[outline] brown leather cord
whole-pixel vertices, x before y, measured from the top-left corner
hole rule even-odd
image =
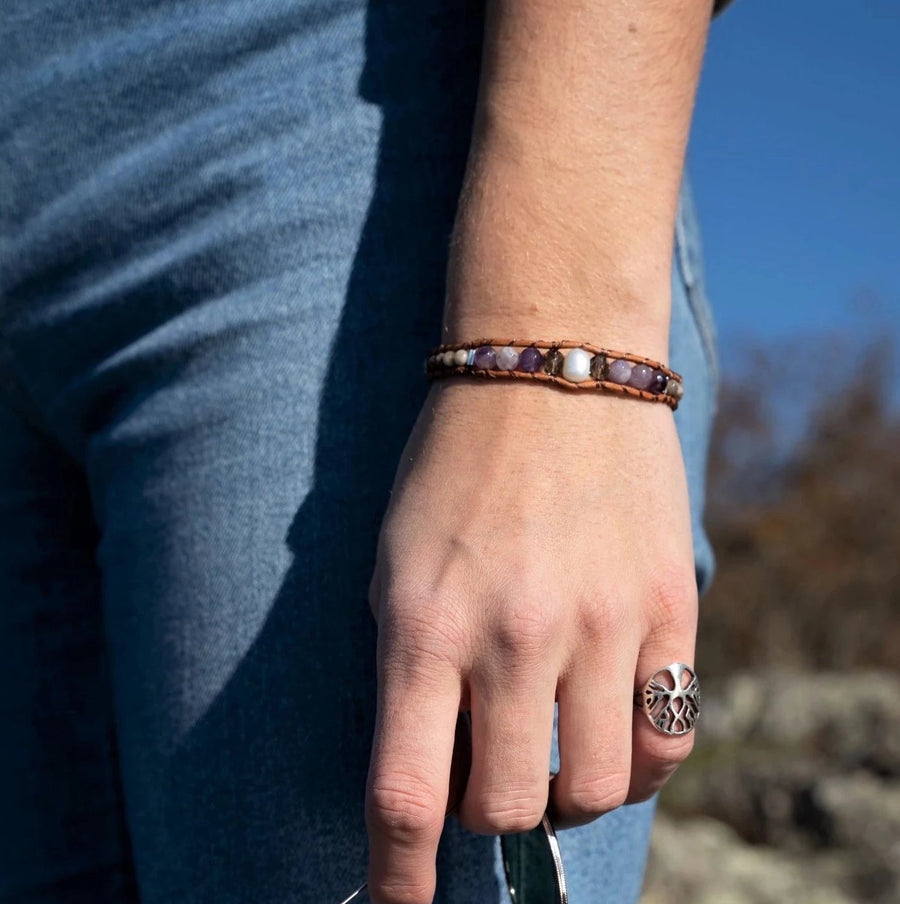
[[[450,376],[463,375],[482,376],[492,378],[520,378],[553,383],[568,389],[585,390],[599,390],[610,391],[632,396],[651,402],[667,404],[673,410],[677,410],[678,402],[674,397],[661,393],[657,394],[609,381],[597,381],[592,378],[580,383],[574,383],[558,376],[538,372],[530,373],[511,371],[477,369],[464,365],[442,366],[439,371],[437,367],[427,375],[433,379],[442,379]]]
[[[545,340],[495,339],[479,339],[474,341],[437,345],[429,351],[428,356],[461,349],[477,348],[483,345],[497,348],[507,346],[525,348],[531,346],[541,349],[560,349],[581,348],[594,354],[605,355],[609,360],[624,359],[634,363],[646,364],[660,370],[670,377],[682,382],[681,375],[658,362],[648,358],[629,353],[606,349],[589,343],[570,340],[549,341]]]
[[[555,341],[506,339],[480,339],[472,342],[441,344],[431,349],[426,360],[426,375],[428,379],[468,375],[501,378],[529,379],[558,385],[569,389],[617,392],[647,401],[666,404],[674,411],[678,406],[678,399],[665,393],[655,393],[607,380],[598,380],[592,377],[582,382],[572,382],[559,375],[551,375],[541,370],[534,372],[477,368],[471,365],[448,365],[431,362],[432,357],[450,351],[476,349],[481,346],[491,346],[497,349],[507,346],[522,348],[533,347],[546,350],[580,348],[594,355],[603,355],[610,361],[623,358],[633,364],[643,364],[660,371],[681,385],[681,375],[652,359],[630,353],[606,349],[589,343],[566,340]]]

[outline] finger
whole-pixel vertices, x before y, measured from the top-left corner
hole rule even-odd
[[[526,831],[538,826],[546,808],[552,739],[554,704],[557,669],[552,663],[552,657],[521,651],[519,655],[507,660],[503,665],[471,676],[472,764],[469,780],[459,811],[460,822],[471,831],[486,834],[502,834]]]
[[[660,790],[693,749],[694,732],[678,736],[669,736],[656,729],[642,709],[634,707],[633,724],[633,746],[631,776],[627,802],[634,803],[647,799]],[[634,680],[635,691],[641,689],[656,672],[675,662],[686,663],[693,668],[696,634],[696,585],[692,583],[683,591],[683,596],[668,607],[669,616],[661,621],[644,642],[639,655]]]
[[[625,803],[630,781],[632,733],[632,685],[639,644],[639,632],[636,628],[630,636],[622,626],[617,626],[601,614],[596,629],[583,631],[585,639],[560,681],[558,727],[560,770],[551,787],[552,809],[557,827],[566,828],[585,824]]]
[[[404,640],[405,650],[379,650],[378,708],[366,797],[366,819],[370,841],[369,883],[371,898],[378,904],[430,904],[435,888],[435,858],[447,807],[451,762],[459,707],[460,687],[458,669],[435,653],[412,652]]]
[[[460,804],[466,788],[471,768],[472,745],[471,714],[467,711],[461,711],[458,716],[455,735],[452,759],[447,810],[448,815],[457,813]]]

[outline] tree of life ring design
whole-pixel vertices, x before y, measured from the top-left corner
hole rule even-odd
[[[691,668],[681,663],[674,663],[656,672],[641,691],[642,707],[655,727],[660,731],[669,735],[682,735],[692,731],[699,716],[700,704],[700,692],[698,678]]]

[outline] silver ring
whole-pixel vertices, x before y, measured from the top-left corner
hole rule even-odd
[[[683,663],[673,663],[654,674],[641,689],[634,693],[634,704],[644,712],[657,730],[666,735],[677,736],[689,733],[694,727],[700,712],[700,691],[698,679],[693,669]]]

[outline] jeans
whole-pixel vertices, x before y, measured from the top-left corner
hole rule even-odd
[[[483,8],[473,0],[147,0],[4,0],[0,19],[0,692],[0,903],[336,903],[363,879],[366,859],[363,798],[373,720],[375,627],[366,600],[379,527],[400,452],[427,391],[421,361],[439,337],[447,246],[468,147],[478,76]],[[714,562],[701,524],[706,450],[715,399],[715,349],[693,208],[684,179],[675,240],[670,364],[684,374],[687,393],[676,416],[689,476],[698,584],[708,585]],[[613,811],[589,826],[560,833],[572,904],[637,900],[654,805],[653,801]],[[469,834],[449,819],[439,851],[437,901],[447,904],[507,902],[496,838]]]

